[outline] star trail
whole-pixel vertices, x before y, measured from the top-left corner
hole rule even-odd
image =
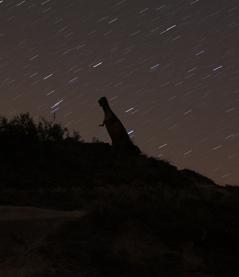
[[[168,160],[180,168],[190,168],[208,176],[220,184],[239,185],[238,165],[239,161],[239,35],[239,5],[238,0],[207,1],[203,0],[147,0],[66,0],[62,1],[52,0],[1,0],[0,8],[0,114],[9,117],[24,112],[30,112],[36,119],[42,116],[49,120],[55,119],[71,130],[77,130],[84,140],[91,141],[94,136],[104,141],[109,141],[106,130],[97,126],[102,122],[103,114],[96,101],[103,95],[108,98],[112,108],[125,125],[132,139],[146,154]]]

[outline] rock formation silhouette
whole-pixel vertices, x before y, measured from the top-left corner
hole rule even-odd
[[[110,106],[106,97],[101,97],[98,101],[99,104],[102,108],[104,112],[104,118],[103,123],[98,126],[102,126],[101,127],[105,126],[108,132],[112,142],[112,146],[117,150],[118,149],[128,152],[132,153],[137,154],[141,153],[140,149],[135,145],[134,145],[129,136],[124,126],[117,116],[115,114],[110,107]]]

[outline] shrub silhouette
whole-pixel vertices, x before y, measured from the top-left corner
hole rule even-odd
[[[50,143],[70,142],[72,143],[80,141],[80,137],[78,133],[74,131],[73,135],[70,135],[68,129],[63,127],[59,124],[49,122],[42,118],[39,122],[34,122],[33,118],[27,113],[13,117],[15,118],[9,120],[4,117],[0,117],[0,140],[1,146],[5,148],[6,145],[19,147],[20,145],[22,146],[28,144],[28,145]]]

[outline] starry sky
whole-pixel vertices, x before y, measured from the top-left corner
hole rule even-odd
[[[110,141],[105,129],[97,127],[103,120],[103,113],[97,102],[99,97],[106,96],[109,100],[112,108],[124,124],[133,140],[146,154],[168,160],[180,168],[191,168],[211,178],[220,184],[239,185],[239,53],[239,0],[24,0],[0,0],[0,114],[9,117],[24,112],[30,112],[35,118],[44,117],[51,121],[55,112],[57,122],[62,123],[71,130],[77,130],[84,140],[91,141],[94,136],[104,141]]]

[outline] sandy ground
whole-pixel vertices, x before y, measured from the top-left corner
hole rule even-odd
[[[75,239],[77,239],[77,247],[84,247],[85,243],[89,243],[83,233],[83,237],[81,237],[81,228],[72,230],[77,227],[78,221],[85,222],[80,219],[87,213],[83,211],[63,211],[30,207],[0,206],[0,277],[59,277],[86,276],[82,270],[80,261],[71,260],[72,257],[65,255],[75,244]],[[182,246],[178,252],[172,252],[163,244],[157,244],[154,248],[151,243],[148,244],[143,232],[141,239],[139,232],[137,237],[134,229],[130,229],[113,243],[116,250],[118,249],[125,253],[134,260],[145,260],[144,251],[150,254],[164,257],[165,253],[172,253],[177,256],[182,255],[184,273],[180,276],[187,277],[214,277],[205,273],[204,268],[204,261],[194,252],[192,242],[186,243]]]
[[[40,247],[45,245],[48,235],[54,234],[58,230],[60,230],[62,225],[67,224],[67,222],[76,221],[87,213],[80,211],[63,211],[30,207],[26,207],[0,206],[0,277],[19,277],[44,276],[51,266],[47,260],[43,259],[37,250]]]

